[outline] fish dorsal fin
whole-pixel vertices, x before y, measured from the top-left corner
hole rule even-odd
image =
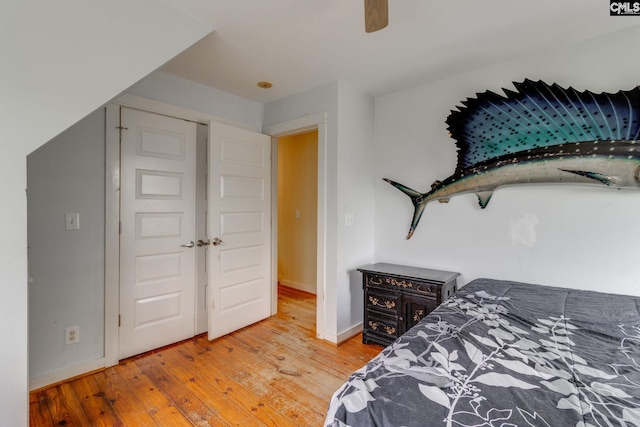
[[[614,140],[634,140],[640,137],[640,91],[638,87],[631,90],[597,94],[588,91],[580,92],[572,88],[565,89],[556,84],[549,85],[541,81],[535,82],[528,79],[521,83],[514,83],[516,91],[504,90],[505,96],[488,91],[462,102],[464,106],[452,111],[447,120],[448,129],[458,148],[458,172],[478,164],[501,156],[574,142]]]
[[[476,193],[477,199],[478,197],[478,202],[481,208],[484,209],[488,204],[493,194],[493,191],[482,191]]]
[[[608,186],[614,185],[614,178],[610,176],[594,172],[578,170],[559,169],[563,171],[592,179],[602,183]]]

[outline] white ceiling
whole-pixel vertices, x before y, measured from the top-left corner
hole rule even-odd
[[[640,24],[640,17],[610,17],[607,0],[465,0],[445,1],[423,0],[389,0],[389,26],[379,32],[367,34],[364,30],[363,0],[166,0],[182,11],[214,25],[216,30],[166,65],[163,71],[249,99],[265,103],[338,79],[345,79],[361,90],[376,96],[502,62],[520,55],[568,44]],[[274,87],[268,90],[257,88],[256,83],[263,80],[272,82]]]

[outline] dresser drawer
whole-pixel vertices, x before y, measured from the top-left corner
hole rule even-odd
[[[392,314],[396,314],[401,303],[401,294],[396,292],[392,292],[369,288],[366,292],[366,310],[375,310]]]
[[[382,313],[372,310],[367,310],[367,323],[366,327],[369,333],[385,337],[385,339],[394,340],[399,336],[399,325],[397,316]]]
[[[413,292],[418,292],[422,294],[428,294],[435,298],[437,297],[442,285],[443,284],[436,284],[418,280],[400,277],[395,277],[386,275],[370,274],[366,274],[365,281],[365,286],[372,286],[397,291]]]

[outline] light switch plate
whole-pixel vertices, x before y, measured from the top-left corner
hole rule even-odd
[[[345,216],[345,226],[350,227],[354,226],[355,224],[355,217],[353,213],[346,213]]]
[[[79,213],[66,213],[65,216],[65,230],[79,230]]]

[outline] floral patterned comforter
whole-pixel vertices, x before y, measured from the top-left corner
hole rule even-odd
[[[326,426],[531,426],[640,426],[640,298],[487,279],[478,279],[468,284],[351,377],[333,396],[327,413]]]

